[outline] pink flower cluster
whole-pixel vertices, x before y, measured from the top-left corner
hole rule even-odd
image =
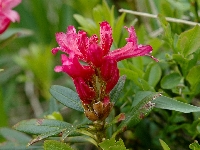
[[[11,9],[16,6],[20,3],[21,3],[21,0],[0,0],[0,34],[1,34],[7,29],[10,24],[10,22],[13,22],[18,21],[19,23],[20,18],[19,14],[15,11]]]
[[[129,58],[139,56],[148,55],[152,51],[152,47],[148,45],[138,45],[135,31],[133,27],[129,28],[125,27],[129,33],[129,37],[126,39],[127,43],[124,47],[111,51],[110,50],[113,41],[112,34],[112,29],[108,22],[104,21],[105,22],[100,23],[100,43],[97,35],[92,35],[91,37],[87,37],[86,32],[79,30],[77,34],[74,26],[69,26],[66,33],[56,33],[56,39],[60,47],[53,48],[52,51],[53,54],[57,53],[59,49],[60,50],[68,55],[62,54],[61,56],[62,66],[56,66],[55,69],[56,72],[64,72],[71,76],[73,80],[78,94],[83,104],[86,116],[92,121],[99,120],[104,120],[108,115],[112,106],[109,97],[109,93],[114,87],[118,81],[119,77],[119,71],[117,67],[117,62]]]

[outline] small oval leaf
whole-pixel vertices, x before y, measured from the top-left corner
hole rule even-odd
[[[76,110],[82,112],[84,111],[82,106],[81,101],[77,94],[77,93],[70,89],[62,86],[57,85],[53,85],[52,87],[51,85],[50,91],[51,95],[57,100],[64,105],[68,107]]]
[[[179,73],[171,73],[171,74],[164,76],[161,81],[161,87],[164,89],[171,89],[177,86],[180,82],[182,78]]]

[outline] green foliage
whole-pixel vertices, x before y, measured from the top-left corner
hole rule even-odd
[[[34,143],[44,139],[51,136],[60,134],[60,133],[62,134],[62,138],[63,140],[70,134],[74,132],[76,128],[72,125],[66,122],[62,121],[60,121],[52,119],[31,119],[29,120],[24,120],[16,124],[13,128],[19,131],[20,131],[33,134],[38,136],[31,140],[31,142],[29,142],[29,146],[30,145]]]
[[[156,105],[155,107],[163,109],[173,110],[185,113],[198,112],[200,111],[200,107],[195,106],[187,104],[188,103],[184,103],[171,98],[164,96],[162,96],[152,101],[157,104]]]
[[[115,86],[110,93],[110,96],[111,102],[116,102],[118,100],[121,93],[123,89],[125,82],[126,77],[125,76],[121,76],[118,81],[118,82]]]
[[[132,127],[133,127],[148,115],[152,110],[155,105],[151,101],[157,98],[162,95],[159,93],[155,93],[151,94],[145,97],[132,108],[128,114],[127,112],[125,119],[119,126],[115,134],[113,134],[114,138],[117,133],[121,132],[127,128],[130,129]]]
[[[161,81],[161,87],[164,89],[171,89],[178,86],[180,83],[182,78],[179,73],[174,72],[174,73],[169,74],[164,76]]]
[[[47,140],[45,141],[44,142],[44,150],[73,150],[70,146],[62,142],[51,140]]]
[[[159,140],[163,149],[164,150],[170,150],[169,146],[162,140],[160,138]]]
[[[184,57],[188,57],[191,54],[197,51],[200,47],[200,43],[198,42],[200,39],[200,25],[199,27],[198,25],[193,28],[180,34],[177,42],[177,51],[183,55]]]
[[[83,108],[79,97],[78,97],[77,93],[68,88],[57,85],[53,85],[50,90],[51,93],[53,97],[64,105],[70,108],[74,109],[78,111],[83,112]]]
[[[111,139],[103,141],[103,142],[98,145],[104,150],[114,150],[118,149],[123,150],[127,150],[122,140],[120,139],[119,141],[115,141],[114,137],[113,139],[112,137]]]
[[[189,147],[191,150],[200,150],[200,144],[199,146],[198,141],[194,141],[194,143],[190,144]]]
[[[52,80],[53,76],[52,69],[53,71],[53,61],[51,52],[49,51],[50,47],[41,45],[31,44],[28,50],[23,52],[22,55],[16,56],[15,59],[16,63],[20,65],[23,69],[28,70],[32,72],[34,76],[34,79],[33,79],[36,83],[40,90],[42,95],[47,99],[51,98],[50,97],[48,90],[49,90]],[[31,77],[26,77],[29,78]]]
[[[41,146],[31,146],[27,147],[27,143],[31,140],[31,137],[25,134],[15,130],[7,128],[0,128],[0,135],[4,137],[7,141],[5,142],[0,144],[0,149],[5,150],[9,150],[14,149],[19,150],[17,149],[21,150],[36,149],[40,149],[43,147]]]
[[[124,142],[127,148],[138,149],[160,149],[160,143],[163,149],[180,149],[184,150],[189,148],[195,150],[200,149],[197,141],[192,141],[200,139],[199,107],[192,105],[199,105],[200,77],[199,79],[200,46],[199,42],[200,38],[200,29],[199,25],[193,27],[179,23],[171,23],[166,21],[164,16],[172,17],[182,19],[187,17],[189,21],[200,22],[198,11],[200,5],[200,1],[194,0],[189,1],[185,0],[160,0],[146,1],[142,0],[126,1],[103,1],[101,4],[99,0],[90,1],[80,0],[76,1],[70,0],[60,0],[54,1],[42,0],[36,0],[32,1],[24,1],[15,9],[20,13],[21,20],[19,24],[12,24],[6,32],[0,36],[0,66],[3,70],[2,72],[0,68],[0,126],[11,126],[23,118],[33,117],[32,113],[33,109],[30,104],[26,89],[26,82],[32,81],[34,94],[39,100],[45,111],[50,101],[50,109],[41,116],[48,118],[42,124],[38,123],[38,119],[22,121],[15,126],[17,130],[38,135],[32,137],[17,131],[6,128],[0,128],[1,141],[7,140],[0,144],[0,149],[42,149],[42,141],[33,146],[26,147],[27,143],[32,139],[31,144],[45,138],[52,136],[57,140],[58,136],[63,136],[60,138],[74,144],[75,149],[84,149],[76,143],[85,143],[89,142],[97,146],[94,128],[88,120],[81,120],[80,114],[84,115],[80,100],[75,92],[65,86],[72,88],[72,84],[65,75],[53,73],[53,62],[60,62],[56,56],[54,61],[50,49],[55,46],[55,32],[66,31],[66,28],[69,24],[78,27],[77,22],[81,25],[79,28],[85,30],[90,35],[95,34],[99,35],[99,23],[105,20],[109,22],[113,30],[113,40],[112,50],[124,46],[127,33],[123,28],[124,25],[134,24],[137,34],[139,43],[146,44],[150,44],[153,48],[152,55],[159,59],[161,62],[153,62],[150,58],[144,57],[133,58],[119,63],[120,71],[120,75],[126,75],[126,83],[125,77],[121,77],[117,84],[110,94],[111,101],[115,103],[113,110],[106,121],[106,129],[109,133],[109,138],[120,128],[129,124],[129,130],[118,135],[123,140],[107,139],[98,145],[103,149],[125,149]],[[157,19],[150,19],[146,17],[138,17],[128,14],[122,13],[119,17],[118,8],[126,8],[133,10],[159,14]],[[63,147],[67,149],[68,145],[58,141],[50,141],[48,140],[44,142],[44,148],[49,149],[54,149]],[[144,110],[145,106],[155,102],[154,110],[150,109]],[[165,96],[161,96],[153,100],[155,91],[161,92]],[[66,87],[56,86],[52,86],[50,92],[54,98],[50,98],[49,89],[52,83],[61,85]],[[64,122],[69,118],[79,118],[71,123]],[[56,100],[66,106],[74,110],[68,109],[56,102]],[[159,141],[158,137],[164,140]],[[27,71],[33,75],[27,74]],[[81,125],[77,125],[80,121]],[[76,133],[77,136],[72,136]],[[179,112],[188,113],[183,114]]]

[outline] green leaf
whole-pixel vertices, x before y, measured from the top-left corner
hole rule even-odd
[[[124,129],[130,128],[134,126],[147,116],[152,110],[154,108],[155,104],[154,102],[152,103],[153,100],[156,99],[162,95],[159,93],[152,92],[152,93],[147,96],[144,98],[133,107],[130,111],[130,112],[126,114],[125,120],[123,121],[122,122],[119,126],[117,130],[113,135],[112,137],[115,137],[118,133],[123,132]]]
[[[4,48],[4,47],[10,43],[15,39],[19,37],[29,36],[33,34],[34,33],[30,30],[24,29],[8,29],[5,33],[0,36],[0,49]]]
[[[58,135],[59,133],[68,132],[69,134],[75,131],[75,127],[72,125],[66,122],[62,121],[60,121],[52,119],[31,119],[29,120],[24,120],[20,122],[13,126],[13,128],[19,131],[20,131],[32,134],[38,135],[40,136],[38,136],[32,140],[29,144],[30,145],[45,138],[55,135]]]
[[[73,150],[70,146],[62,142],[51,140],[47,140],[45,141],[44,142],[44,150]]]
[[[124,21],[125,15],[125,13],[123,13],[117,20],[113,29],[113,38],[115,43],[118,48],[119,44],[119,41],[121,36],[120,36],[122,28],[123,28]]]
[[[120,138],[120,140],[116,142],[114,138],[109,139],[103,141],[103,142],[98,145],[104,150],[118,150],[116,149],[121,150],[127,150],[122,140]]]
[[[105,18],[104,19],[110,23],[111,27],[115,26],[114,25],[114,8],[112,5],[111,10],[109,7],[106,1],[107,0],[103,0],[102,3],[103,13]]]
[[[159,139],[161,145],[163,149],[164,150],[170,150],[169,146],[163,141],[164,140]]]
[[[161,81],[161,87],[164,89],[171,89],[177,86],[180,82],[182,78],[179,73],[174,72],[174,73],[169,74],[163,77]]]
[[[49,109],[48,113],[50,114],[54,112],[58,112],[58,107],[56,99],[55,100],[52,96],[50,99],[49,105]]]
[[[190,144],[189,147],[191,150],[200,150],[200,146],[198,142],[198,141],[195,140],[194,143]]]
[[[81,101],[77,94],[77,93],[70,89],[62,86],[57,85],[53,85],[52,87],[51,85],[50,91],[51,95],[57,100],[64,105],[68,107],[76,110],[82,112],[84,111],[82,106]]]
[[[100,23],[103,19],[104,21],[103,15],[102,17],[103,11],[102,6],[100,5],[96,5],[98,6],[94,7],[92,12],[93,18],[95,22],[96,23]]]
[[[190,7],[190,3],[189,3],[186,1],[181,1],[167,0],[171,5],[172,6],[176,9],[183,11],[189,11]]]
[[[172,35],[171,28],[170,24],[166,21],[165,17],[160,14],[158,16],[159,21],[160,21],[162,26],[164,30],[164,35],[166,39],[167,43],[168,41],[169,46],[173,48],[173,39]]]
[[[2,135],[7,141],[1,144],[0,142],[0,149],[3,150],[24,150],[33,149],[31,150],[36,149],[34,150],[38,149],[41,149],[41,146],[31,146],[27,147],[27,143],[31,140],[31,137],[25,134],[15,130],[9,128],[3,127],[5,128],[0,128],[0,135]]]
[[[141,90],[150,90],[154,91],[153,87],[150,86],[144,79],[140,78],[138,74],[135,72],[129,69],[124,68],[120,68],[120,74],[123,74],[121,75],[125,74],[127,77],[127,79],[129,79],[133,81]]]
[[[161,70],[160,66],[156,63],[155,63],[148,65],[148,66],[145,73],[144,77],[148,82],[151,86],[155,87],[160,80],[162,71]]]
[[[190,69],[195,66],[198,60],[199,53],[197,52],[196,54],[196,52],[192,54],[191,53],[190,57],[186,58],[181,54],[173,54],[173,59],[181,66],[181,70],[184,77],[186,77]]]
[[[200,91],[199,92],[200,84],[200,75],[199,77],[200,73],[200,65],[196,66],[193,66],[195,67],[191,68],[186,78],[186,80],[190,83],[191,87],[191,91],[195,94],[198,94]]]
[[[90,36],[94,34],[95,32],[97,35],[98,31],[98,28],[94,22],[92,21],[94,20],[84,18],[84,17],[78,14],[75,14],[73,15],[75,19],[75,20],[82,26],[78,28],[81,29],[87,32]]]
[[[3,142],[5,143],[0,143],[0,150],[42,150],[42,146],[28,146],[27,148],[27,143],[25,144],[10,142]]]
[[[198,25],[193,28],[180,34],[177,44],[177,47],[180,53],[184,55],[185,57],[191,54],[196,51],[200,48],[200,27]]]
[[[138,91],[135,95],[132,105],[132,107],[134,107],[147,96],[153,93],[154,92],[148,91]]]
[[[118,100],[121,93],[123,89],[125,83],[126,77],[127,76],[121,76],[118,81],[117,83],[110,93],[110,96],[111,102],[116,102]]]
[[[173,110],[185,113],[195,112],[199,112],[200,111],[200,107],[195,106],[181,102],[171,98],[165,96],[161,96],[154,100],[152,102],[156,104],[155,107],[158,108],[170,110]]]
[[[25,134],[15,130],[9,128],[3,127],[5,128],[0,128],[0,133],[3,137],[9,141],[15,142],[18,143],[28,143],[31,139],[31,137]]]

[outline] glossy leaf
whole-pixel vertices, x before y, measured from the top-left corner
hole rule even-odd
[[[58,141],[51,140],[48,140],[44,141],[44,150],[73,150],[70,146],[62,142]]]
[[[105,140],[103,142],[98,145],[104,150],[118,150],[116,149],[121,150],[127,150],[122,140],[120,139],[119,141],[115,141],[115,139],[113,138]]]
[[[190,144],[189,147],[191,150],[200,150],[200,146],[198,142],[198,141],[195,140],[194,143]]]
[[[140,91],[136,93],[132,104],[132,107],[134,107],[147,96],[153,93],[150,91]]]
[[[98,33],[98,30],[96,24],[92,21],[94,20],[84,18],[84,17],[78,14],[75,14],[73,15],[76,21],[82,26],[79,28],[87,32],[90,36],[95,33]]]
[[[159,21],[160,21],[162,26],[164,30],[164,37],[165,35],[164,39],[165,37],[167,42],[168,42],[169,46],[173,48],[174,50],[173,46],[174,48],[173,42],[173,38],[170,24],[166,21],[165,17],[160,14],[158,16]]]
[[[78,111],[83,112],[83,108],[81,102],[81,101],[78,96],[77,93],[68,88],[61,86],[57,85],[53,85],[50,89],[50,92],[54,98],[64,105],[70,108],[74,109]]]
[[[154,91],[153,87],[150,86],[144,79],[140,78],[140,76],[135,72],[129,69],[124,68],[120,68],[120,74],[124,75],[125,74],[127,78],[128,79],[132,80],[141,90],[147,90]]]
[[[165,96],[161,96],[154,100],[152,102],[156,104],[155,107],[158,108],[170,110],[173,110],[185,113],[195,112],[199,112],[200,111],[200,107],[195,106],[185,103],[181,102],[171,98]]]
[[[118,82],[112,90],[110,94],[111,103],[112,102],[116,102],[119,98],[124,86],[126,78],[126,76],[121,76],[118,81]]]
[[[185,57],[193,53],[199,49],[200,47],[200,26],[196,25],[198,26],[195,26],[195,27],[180,34],[177,44],[177,47],[180,53],[182,53]]]
[[[113,29],[113,38],[116,45],[116,46],[120,46],[116,44],[120,43],[119,42],[121,35],[120,37],[121,31],[123,28],[124,21],[125,15],[125,13],[123,13],[117,20]]]
[[[163,141],[164,140],[159,139],[161,145],[163,149],[164,150],[170,150],[169,146]]]
[[[29,120],[24,120],[16,124],[13,128],[19,131],[20,131],[32,134],[38,135],[40,136],[38,136],[32,140],[29,144],[30,145],[45,138],[55,135],[59,135],[57,134],[62,133],[65,131],[65,132],[69,132],[69,135],[72,132],[74,132],[75,128],[70,124],[66,122],[56,120],[52,119],[31,119]]]
[[[160,80],[162,71],[161,70],[160,66],[156,63],[152,63],[154,64],[150,64],[147,69],[145,73],[144,77],[148,82],[151,86],[155,87]]]
[[[182,54],[173,54],[173,59],[181,66],[181,70],[184,77],[186,77],[190,69],[195,66],[198,60],[199,53],[193,53],[189,58],[185,58]]]
[[[200,88],[200,67],[199,65],[197,66],[193,66],[195,67],[191,68],[186,78],[189,83],[190,83],[192,92],[194,93],[192,94],[196,94],[200,92],[199,90]]]
[[[174,73],[176,72],[172,73],[163,77],[161,81],[161,87],[164,89],[171,89],[177,86],[180,82],[182,78],[179,73]]]

